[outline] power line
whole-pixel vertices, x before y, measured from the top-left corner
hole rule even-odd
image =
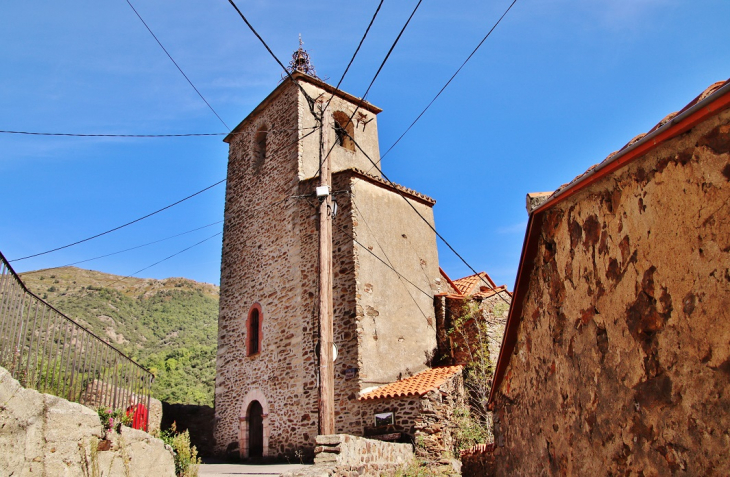
[[[442,241],[461,261],[491,289],[494,290],[494,287],[483,278],[454,248],[435,228],[414,206],[397,187],[393,187],[396,192],[400,195],[411,208]],[[343,132],[352,140],[355,145],[375,167],[375,163],[353,138],[345,131]],[[390,185],[395,186],[395,184],[381,171],[383,177]],[[510,304],[500,293],[496,293],[505,303]]]
[[[46,136],[77,137],[100,137],[123,138],[159,138],[182,137],[198,137],[234,135],[253,134],[253,131],[237,132],[229,133],[225,132],[217,133],[193,133],[171,134],[109,134],[103,133],[99,134],[79,133],[36,132],[26,131],[0,130],[0,133],[8,134]],[[317,126],[312,127],[269,130],[268,133],[283,131],[315,129]]]
[[[15,262],[43,255],[67,248],[102,236],[123,228],[150,217],[170,208],[198,195],[226,181],[223,179],[199,191],[173,203],[146,215],[106,231],[84,239],[59,247],[46,251],[19,258],[11,260],[9,262]]]
[[[165,241],[200,230],[204,229],[223,222],[222,220],[216,222],[184,232],[161,239],[133,247],[122,250],[99,256],[92,258],[74,262],[60,267],[52,267],[55,268],[60,268],[72,266],[83,263],[123,253],[141,248],[155,244]]]
[[[129,0],[126,0],[129,5],[140,20],[158,44],[191,86],[224,126],[229,130],[231,129],[227,125],[214,109],[203,96],[169,53],[141,16]]]
[[[403,27],[389,49],[385,57],[381,63],[364,94],[360,99],[355,109],[348,119],[348,123],[350,123],[364,101],[371,88],[376,80],[392,52],[399,41],[402,35],[421,4],[423,0],[419,0]],[[320,173],[323,161],[327,159],[336,145],[336,142],[334,142],[325,156],[320,163],[320,165],[317,174]]]
[[[101,233],[95,235],[66,245],[42,252],[8,261],[12,262],[19,261],[43,255],[70,247],[78,244],[83,243],[102,236],[123,228],[159,213],[198,195],[222,183],[226,182],[226,179],[223,179],[178,201],[139,218]],[[291,143],[284,145],[268,154],[266,158],[270,158],[273,154],[302,140],[317,131],[317,128],[314,129]]]
[[[335,94],[335,91],[339,91],[339,88],[353,62],[366,38],[383,4],[384,0],[381,0],[375,12],[360,41],[347,66],[330,97],[322,112],[324,113],[328,107]]]
[[[514,5],[517,0],[513,0],[509,7],[505,11],[502,15],[489,31],[482,39],[456,71],[428,104],[408,127],[380,158],[379,163],[391,151],[410,130],[443,92],[478,50],[491,34]],[[380,170],[378,166],[374,166],[379,170]]]
[[[109,137],[132,138],[147,138],[170,137],[185,137],[208,136],[221,136],[229,133],[196,133],[174,134],[89,134],[67,133],[59,133],[37,132],[22,131],[0,130],[0,133],[24,135],[47,136],[81,137]]]
[[[264,40],[254,28],[245,16],[232,0],[227,0],[237,12],[241,18],[246,24],[251,31],[258,39],[283,70],[287,76],[299,89],[307,100],[311,113],[315,119],[319,119],[314,108],[314,101],[298,82],[294,81],[293,77],[289,71],[281,62]]]
[[[171,255],[163,259],[137,271],[127,276],[121,278],[110,283],[106,285],[108,287],[114,284],[124,280],[155,266],[178,255],[199,245],[217,236],[222,234],[222,231],[215,234],[194,244]]]

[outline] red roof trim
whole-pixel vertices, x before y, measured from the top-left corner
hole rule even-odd
[[[530,214],[522,251],[512,302],[489,397],[489,406],[493,406],[496,393],[502,383],[517,340],[517,335],[525,297],[529,286],[530,275],[537,252],[538,237],[543,225],[545,212],[560,202],[572,196],[613,172],[619,169],[673,138],[689,130],[701,122],[730,107],[730,80],[720,83],[715,83],[686,106],[675,116],[669,115],[649,132],[635,142],[631,142],[620,151],[610,156],[600,164],[594,166],[563,188],[557,191],[543,204]]]

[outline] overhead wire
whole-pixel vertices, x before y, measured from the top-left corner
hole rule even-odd
[[[184,198],[157,210],[121,225],[78,241],[71,243],[42,252],[10,260],[8,262],[15,262],[44,255],[74,246],[111,233],[155,215],[190,199],[212,188],[225,182],[228,179],[223,179]],[[266,156],[268,158],[285,148],[295,144],[317,131],[317,127],[306,134],[292,142],[281,146]]]
[[[197,246],[222,234],[224,232],[219,232],[192,245],[181,250],[169,256],[135,272],[131,274],[114,281],[105,285],[108,287],[114,284],[136,275],[141,272],[153,267]]]
[[[502,15],[472,51],[466,59],[435,96],[401,135],[398,138],[379,159],[378,164],[390,152],[421,118],[424,114],[438,98],[469,61],[479,49],[505,17],[518,0],[513,0],[512,2]],[[379,170],[379,166],[375,166],[378,170]],[[372,170],[372,166],[368,171]]]
[[[4,130],[0,130],[0,133],[8,134],[46,136],[75,137],[99,137],[122,138],[159,138],[182,137],[196,137],[217,136],[254,134],[254,131],[225,132],[217,133],[192,133],[170,134],[111,134],[101,133],[97,134],[91,133],[60,133]],[[280,129],[273,129],[268,131],[269,133],[281,131],[300,130],[314,129],[318,126],[313,127]]]
[[[58,267],[51,267],[54,268],[62,268],[76,265],[92,261],[135,250],[159,243],[175,238],[222,223],[223,219],[210,224],[193,229],[167,237],[133,247],[99,256],[88,259],[78,261]]]
[[[224,126],[229,130],[231,129],[220,116],[195,86],[189,78],[163,45],[129,0],[126,1],[143,24],[155,40],[175,66],[208,107]]]
[[[415,207],[398,187],[381,171],[382,176],[405,201],[411,208],[424,222],[460,260],[492,290],[496,291],[494,287],[471,266],[439,232],[435,228]],[[352,140],[354,144],[371,163],[375,166],[375,162],[370,157],[350,135],[345,130],[344,133]],[[508,300],[501,295],[498,291],[496,295],[500,297],[505,303],[510,304]]]
[[[364,94],[360,99],[355,109],[350,116],[347,123],[350,123],[363,103],[373,85],[393,51],[411,20],[420,6],[423,0],[419,0],[412,12],[389,49]],[[321,172],[322,162],[328,158],[337,143],[333,143],[329,150],[320,163],[317,175]]]
[[[369,225],[364,215],[357,205],[354,197],[351,193],[351,202],[359,214],[359,217],[365,225],[373,239],[380,249],[388,263],[391,269],[395,270],[395,269],[384,248],[378,239],[375,233]],[[423,316],[428,320],[426,313],[422,309],[420,305],[402,281],[406,279],[404,279],[400,273],[399,276],[401,283],[404,287],[412,300]],[[431,295],[425,294],[430,298],[431,298]],[[411,280],[407,281],[412,284]]]
[[[330,103],[334,96],[336,91],[340,91],[339,87],[343,81],[362,46],[383,4],[384,0],[380,0],[380,1],[359,43],[349,62],[335,88],[325,106],[322,111],[323,114],[327,109]]]
[[[258,39],[277,63],[278,63],[289,79],[296,85],[307,101],[309,106],[310,112],[317,121],[321,120],[316,113],[314,107],[314,100],[304,89],[299,83],[295,81],[291,73],[283,64],[274,53],[258,32],[254,28],[242,12],[232,0],[228,0],[231,5],[236,11],[251,31]]]

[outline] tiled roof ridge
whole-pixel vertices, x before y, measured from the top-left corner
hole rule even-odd
[[[408,194],[412,196],[420,199],[432,205],[436,203],[436,200],[426,195],[414,190],[387,180],[382,177],[374,175],[357,168],[347,168],[346,171],[350,171],[360,176],[387,186]]]
[[[370,391],[359,397],[359,400],[364,400],[416,396],[421,396],[439,387],[449,379],[464,368],[460,365],[454,366],[445,366],[426,369],[414,375],[380,387]]]
[[[453,281],[453,284],[462,295],[469,295],[474,286],[481,282],[483,277],[488,282],[489,288],[496,288],[496,285],[489,275],[484,271],[474,274],[473,274]]]
[[[556,197],[565,191],[571,188],[596,169],[599,169],[611,161],[614,157],[641,140],[646,136],[653,133],[658,130],[671,123],[672,120],[708,97],[721,88],[730,83],[730,79],[717,82],[708,87],[680,110],[667,115],[652,128],[647,132],[639,134],[632,139],[620,149],[611,153],[602,161],[589,167],[586,171],[578,175],[571,181],[560,186],[549,196],[545,202],[549,202]]]

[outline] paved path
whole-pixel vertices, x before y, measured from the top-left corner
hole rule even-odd
[[[278,476],[283,472],[295,470],[299,468],[308,467],[304,465],[294,464],[249,465],[245,464],[211,463],[206,464],[201,464],[199,472],[199,477],[220,476],[273,477]]]

